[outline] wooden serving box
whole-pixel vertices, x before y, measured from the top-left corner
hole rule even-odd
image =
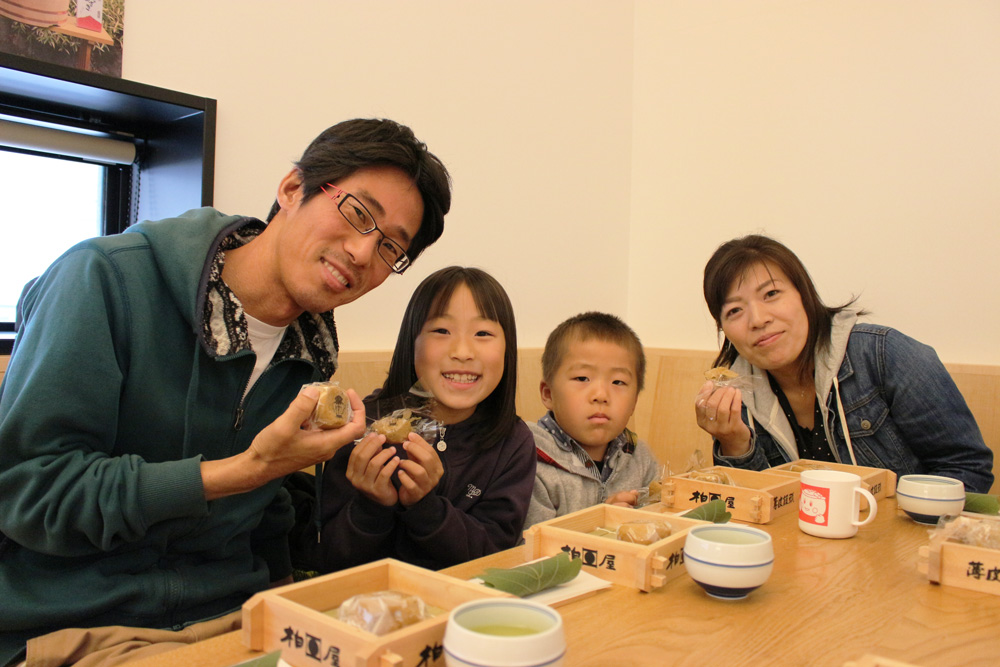
[[[767,472],[791,475],[797,479],[800,475],[800,471],[794,470],[795,466],[806,465],[815,465],[822,466],[827,469],[853,473],[861,477],[863,486],[877,499],[887,498],[895,495],[897,476],[893,471],[885,469],[822,461],[802,459],[771,468]]]
[[[270,652],[282,649],[282,659],[294,667],[315,667],[323,664],[356,667],[424,667],[444,665],[442,642],[449,611],[463,602],[486,597],[514,597],[509,594],[392,559],[378,561],[256,594],[243,605],[243,644],[254,650]],[[392,590],[417,595],[428,605],[444,610],[441,614],[381,636],[357,628],[322,612],[335,609],[353,595]]]
[[[789,475],[740,469],[723,466],[713,466],[699,472],[725,472],[733,480],[734,485],[723,484],[692,479],[690,472],[671,476],[662,482],[661,502],[675,511],[692,509],[715,499],[723,499],[733,519],[753,523],[766,524],[776,517],[797,510],[800,487],[798,479]]]
[[[564,552],[581,559],[586,572],[612,583],[634,587],[647,592],[684,573],[683,547],[688,529],[706,522],[653,511],[601,504],[536,524],[524,531],[526,559],[530,561]],[[672,534],[649,545],[626,542],[609,537],[589,534],[597,528],[617,529],[621,524],[636,521],[652,521],[671,524]]]
[[[932,536],[929,544],[918,548],[918,571],[927,576],[929,581],[948,586],[953,586],[1000,596],[1000,550],[964,544],[947,540],[944,534]],[[1000,518],[965,513],[964,516],[975,517],[983,521],[1000,522]]]

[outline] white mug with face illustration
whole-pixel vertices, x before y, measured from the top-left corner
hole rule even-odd
[[[815,536],[827,538],[848,538],[855,535],[859,527],[871,522],[877,514],[877,503],[871,493],[861,486],[861,477],[852,473],[830,470],[806,470],[801,473],[801,487],[799,509],[799,526],[802,531]],[[859,520],[861,496],[868,498],[869,514],[864,520]]]

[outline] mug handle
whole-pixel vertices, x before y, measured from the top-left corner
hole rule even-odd
[[[855,526],[862,526],[871,522],[875,517],[877,513],[877,502],[873,495],[867,490],[860,486],[854,488],[855,492],[862,494],[867,498],[869,505],[869,513],[865,520],[861,521],[855,520],[851,523]]]

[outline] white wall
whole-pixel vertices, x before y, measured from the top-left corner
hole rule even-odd
[[[222,211],[265,216],[279,180],[314,136],[334,122],[353,117],[386,116],[407,124],[445,162],[453,175],[454,199],[444,235],[403,277],[391,277],[384,285],[336,314],[344,349],[392,349],[408,296],[424,276],[448,264],[478,265],[494,274],[507,289],[516,308],[521,344],[541,346],[549,330],[568,315],[593,307],[626,315],[632,98],[631,71],[633,21],[629,4],[609,15],[605,2],[537,2],[393,1],[363,2],[303,0],[285,4],[228,0],[177,0],[165,4],[130,0],[126,6],[123,77],[218,99],[219,113],[215,204]]]
[[[539,347],[554,324],[583,309],[602,309],[625,316],[650,346],[711,349],[716,339],[699,292],[702,267],[715,246],[733,236],[761,229],[785,241],[802,256],[829,303],[860,294],[874,321],[890,324],[937,347],[945,361],[1000,363],[993,333],[1000,327],[1000,301],[991,281],[1000,244],[1000,4],[992,0],[630,0],[511,0],[507,2],[302,0],[285,4],[233,0],[153,2],[130,0],[126,6],[124,78],[219,99],[216,205],[225,212],[265,215],[279,179],[313,136],[339,119],[383,115],[409,124],[453,172],[456,199],[443,237],[410,271],[337,313],[344,349],[391,349],[407,297],[422,277],[448,263],[483,266],[504,282],[516,306],[521,345]]]
[[[649,345],[709,349],[717,342],[700,290],[704,263],[721,241],[760,230],[779,238],[800,255],[828,304],[839,304],[858,294],[872,321],[891,325],[936,347],[945,361],[999,364],[1000,297],[995,285],[1000,237],[1000,4],[992,0],[867,0],[845,1],[640,0],[636,1],[633,194],[628,315]]]

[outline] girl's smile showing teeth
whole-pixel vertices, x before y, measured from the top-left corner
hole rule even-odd
[[[452,382],[460,384],[473,384],[481,377],[477,374],[461,373],[444,373],[442,377]]]
[[[459,423],[472,416],[477,406],[496,389],[504,373],[506,344],[503,329],[499,323],[481,315],[468,285],[459,284],[442,310],[426,320],[416,338],[414,349],[414,367],[417,377],[435,397],[434,417],[447,424]]]

